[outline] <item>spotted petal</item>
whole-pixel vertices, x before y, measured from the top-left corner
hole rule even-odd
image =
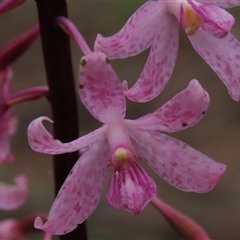
[[[3,183],[0,183],[0,209],[7,210],[11,210],[15,209],[19,207],[26,201],[28,194],[28,181],[26,177],[21,175],[14,177],[14,181],[16,185],[16,186]]]
[[[125,123],[131,128],[137,127],[141,127],[145,129],[152,130],[170,132],[174,132],[182,130],[192,126],[199,122],[202,118],[204,114],[208,107],[210,99],[208,94],[202,87],[197,80],[192,80],[189,84],[186,89],[179,93],[173,98],[161,107],[152,113],[146,115],[136,120],[125,120]]]
[[[35,223],[35,227],[37,228],[55,235],[61,235],[69,232],[73,230],[86,219],[87,219],[97,206],[105,183],[107,178],[107,158],[109,150],[106,138],[102,138],[95,142],[89,150],[82,154],[82,155],[76,163],[65,181],[58,194],[52,206],[46,221],[44,224],[40,217],[36,218]]]
[[[42,122],[44,120],[51,122],[52,122],[49,118],[45,117],[40,117],[31,122],[28,128],[28,140],[30,145],[33,150],[39,152],[49,154],[59,154],[69,152],[73,152],[81,149],[86,147],[94,142],[98,138],[103,135],[107,127],[106,125],[105,125],[94,131],[88,134],[68,143],[62,143],[62,142],[58,140],[53,138],[53,137],[46,129],[43,125]]]
[[[82,102],[92,115],[101,122],[106,123],[113,123],[118,122],[124,118],[126,109],[126,104],[120,80],[114,70],[108,62],[107,56],[101,52],[92,52],[82,58],[80,62],[79,79],[79,91]]]
[[[132,88],[125,92],[125,95],[131,100],[137,102],[146,102],[151,100],[157,96],[164,88],[168,81],[172,73],[175,63],[177,55],[178,47],[178,27],[177,20],[171,15],[167,14],[163,16],[164,21],[158,26],[159,31],[157,32],[159,33],[154,40],[152,45],[150,51],[147,61],[141,74],[139,78]]]
[[[209,65],[216,73],[226,86],[232,98],[236,101],[240,100],[240,63],[239,65],[240,57],[240,43],[230,32],[226,37],[221,39],[211,36],[206,32],[200,29],[194,35],[189,37],[190,42],[191,41],[192,45],[196,51]]]
[[[240,0],[197,0],[197,2],[208,3],[206,4],[211,4],[224,8],[229,8],[233,7],[238,6],[240,5]]]
[[[139,214],[142,210],[148,203],[156,194],[156,186],[152,178],[150,178],[143,168],[137,163],[132,159],[125,163],[121,163],[117,164],[112,175],[110,185],[108,190],[107,197],[108,202],[116,208],[124,209],[131,212],[135,214]]]
[[[188,192],[198,192],[198,193],[211,191],[215,185],[216,185],[226,168],[224,164],[216,162],[205,155],[199,152],[180,140],[171,137],[158,132],[135,128],[131,130],[130,136],[137,151],[148,163],[155,172],[170,184],[179,189]]]
[[[110,59],[119,58],[124,58],[135,55],[143,51],[149,47],[153,41],[160,31],[161,23],[166,21],[165,17],[166,15],[166,9],[165,11],[166,3],[163,1],[148,1],[138,8],[138,9],[129,19],[120,31],[114,35],[110,37],[104,38],[102,35],[98,34],[95,43],[94,49],[97,50],[104,51]]]
[[[202,21],[202,28],[206,31],[218,37],[223,37],[227,35],[225,34],[228,34],[232,27],[235,22],[235,20],[233,16],[229,13],[223,9],[217,6],[208,4],[198,3],[195,1],[191,0],[187,0],[188,2],[201,19]]]

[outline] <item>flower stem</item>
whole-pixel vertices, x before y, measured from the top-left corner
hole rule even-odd
[[[70,45],[68,36],[54,23],[55,18],[61,16],[67,17],[67,11],[66,0],[36,0],[37,4],[40,27],[43,52],[49,90],[49,99],[51,104],[54,124],[54,137],[63,142],[68,142],[78,137],[78,119],[76,95],[73,76],[70,51]],[[56,193],[59,191],[68,174],[78,158],[78,154],[76,151],[75,153],[71,153],[54,156],[55,183]],[[80,225],[75,230],[68,234],[60,236],[61,240],[83,240],[87,239],[86,226],[84,223]]]

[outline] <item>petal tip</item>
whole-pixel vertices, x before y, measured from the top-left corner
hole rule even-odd
[[[43,228],[44,223],[43,222],[41,218],[39,217],[37,217],[34,222],[34,226],[37,230],[38,229],[42,230]]]

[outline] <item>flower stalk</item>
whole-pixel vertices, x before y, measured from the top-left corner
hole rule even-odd
[[[43,52],[46,72],[49,89],[49,98],[52,109],[52,113],[54,122],[54,138],[60,139],[63,142],[67,142],[77,138],[78,136],[78,119],[76,95],[73,76],[70,51],[70,45],[68,36],[54,23],[56,17],[61,16],[67,16],[67,8],[65,0],[36,0],[38,11],[39,20]],[[54,168],[56,193],[58,192],[69,172],[78,158],[78,152],[63,154],[54,156]],[[63,240],[87,239],[85,224],[83,223],[76,228],[73,232],[59,237]]]

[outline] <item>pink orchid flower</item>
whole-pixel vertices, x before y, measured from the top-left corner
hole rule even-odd
[[[7,184],[0,182],[0,209],[5,210],[11,210],[15,209],[19,207],[26,201],[28,194],[28,181],[26,177],[22,175],[21,175],[14,177],[14,181],[16,184],[16,186]]]
[[[159,0],[153,1],[151,0],[144,3],[129,19],[120,31],[111,37],[104,38],[102,35],[98,34],[95,43],[95,50],[103,50],[110,59],[123,58],[136,55],[149,47],[151,47],[147,61],[143,70],[137,82],[130,89],[126,89],[125,95],[132,101],[141,102],[146,102],[151,100],[157,96],[164,88],[168,81],[172,73],[177,56],[178,46],[178,23],[183,27],[193,47],[196,51],[209,65],[216,73],[226,86],[232,98],[237,101],[240,99],[240,67],[239,63],[240,57],[240,42],[229,32],[235,21],[234,17],[222,8],[232,7],[240,5],[240,0],[220,0],[216,1],[212,0],[175,0],[171,1],[165,0]]]
[[[9,149],[9,139],[11,135],[15,132],[17,124],[16,118],[12,118],[11,107],[12,105],[37,98],[46,95],[48,92],[48,88],[45,86],[33,87],[28,89],[22,90],[16,93],[12,93],[11,84],[12,72],[9,66],[12,62],[16,60],[21,54],[27,50],[33,42],[39,35],[39,25],[37,24],[32,28],[9,42],[2,48],[0,50],[0,124],[0,162],[9,162],[13,160],[13,156]]]
[[[156,194],[156,186],[153,180],[138,163],[135,159],[145,159],[152,169],[167,182],[179,189],[189,192],[208,192],[214,187],[225,170],[226,166],[216,162],[182,142],[167,135],[162,134],[158,131],[173,132],[180,131],[196,124],[201,119],[209,104],[209,97],[207,93],[196,80],[192,80],[186,89],[181,92],[159,109],[136,120],[125,119],[126,103],[120,80],[109,63],[106,54],[102,52],[90,52],[89,48],[84,45],[87,52],[80,62],[79,77],[79,91],[82,102],[93,116],[104,125],[98,129],[69,143],[63,143],[53,138],[43,125],[44,120],[52,122],[48,117],[40,117],[31,122],[28,129],[28,137],[31,148],[36,151],[48,154],[59,154],[81,150],[82,154],[72,169],[60,190],[51,208],[46,222],[36,217],[35,227],[55,235],[60,235],[70,232],[80,223],[87,219],[97,206],[107,179],[108,167],[112,167],[113,171],[107,195],[107,200],[112,206],[130,211],[135,214],[139,213]]]

